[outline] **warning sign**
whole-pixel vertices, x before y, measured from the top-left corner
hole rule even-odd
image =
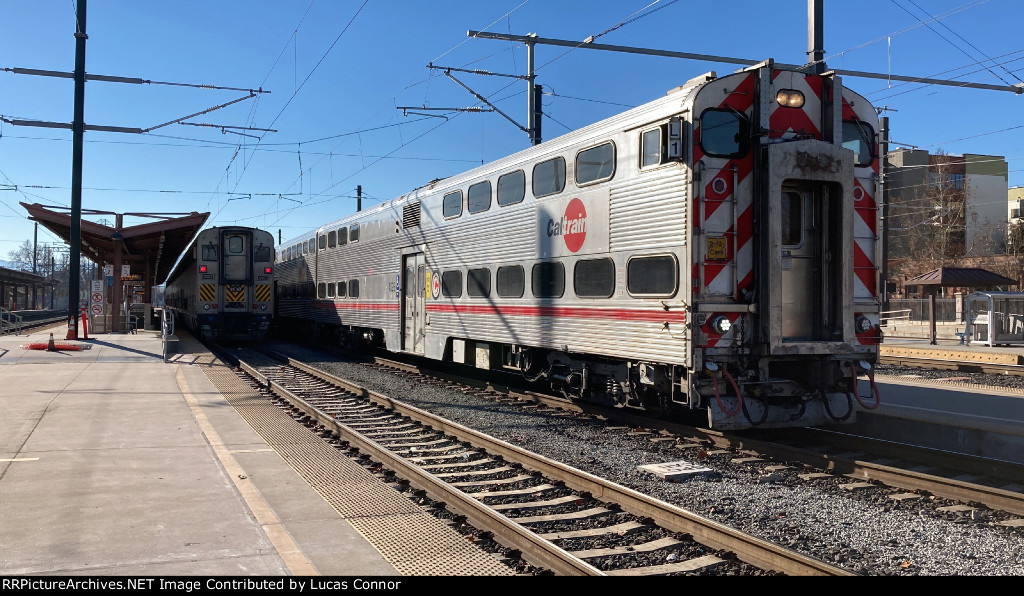
[[[89,312],[93,315],[102,315],[104,312],[104,295],[102,281],[100,280],[93,280],[92,285],[92,290],[90,294],[90,308]]]
[[[726,238],[722,237],[707,237],[707,258],[710,260],[727,260],[728,258],[727,245]]]

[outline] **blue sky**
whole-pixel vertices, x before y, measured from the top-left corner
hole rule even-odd
[[[804,0],[705,2],[686,0],[487,0],[426,2],[407,0],[242,0],[192,1],[94,0],[87,5],[86,71],[90,74],[140,78],[153,83],[139,85],[94,81],[85,85],[85,122],[90,125],[153,129],[143,134],[85,132],[82,209],[126,213],[211,212],[207,225],[254,225],[287,239],[356,211],[356,186],[362,187],[364,209],[424,184],[528,147],[528,135],[498,112],[406,110],[402,107],[463,108],[484,105],[436,66],[525,76],[528,56],[523,44],[467,37],[470,30],[580,41],[593,35],[598,43],[789,63],[807,62],[807,4]],[[1024,81],[1024,4],[1018,0],[825,0],[824,49],[829,68],[1010,85]],[[1024,96],[1002,91],[964,89],[845,77],[843,83],[888,109],[892,141],[933,151],[1003,155],[1009,163],[1009,186],[1024,186]],[[739,65],[538,45],[535,58],[537,82],[545,87],[543,137],[549,139],[663,95],[668,90],[704,72],[732,73]],[[34,225],[19,202],[71,206],[72,131],[0,123],[0,260],[33,236]],[[24,68],[71,72],[75,63],[75,0],[1,0],[0,69]],[[0,71],[0,115],[7,120],[73,121],[74,81]],[[526,127],[526,83],[515,78],[452,72],[453,77]],[[194,126],[174,121],[248,96],[248,88],[266,92],[186,120]],[[39,243],[62,244],[59,238],[39,226]],[[84,219],[113,223],[113,215],[85,215]],[[126,227],[153,220],[128,216]]]

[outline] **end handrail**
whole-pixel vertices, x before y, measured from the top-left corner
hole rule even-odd
[[[10,330],[14,330],[15,335],[20,335],[23,327],[23,316],[0,306],[0,335],[6,335]]]

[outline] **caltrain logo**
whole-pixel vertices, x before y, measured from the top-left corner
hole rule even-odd
[[[586,238],[587,214],[583,202],[578,198],[573,198],[567,206],[563,216],[560,220],[549,219],[547,226],[547,235],[551,238],[562,236],[566,246],[569,251],[575,253],[582,247]]]

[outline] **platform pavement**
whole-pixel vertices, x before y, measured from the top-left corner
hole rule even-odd
[[[881,356],[914,357],[932,359],[941,359],[992,364],[1024,365],[1024,345],[997,345],[991,346],[968,342],[961,344],[959,340],[939,337],[933,342],[928,338],[906,337],[887,337],[883,339],[880,349]]]
[[[395,568],[319,495],[241,418],[204,374],[203,365],[220,365],[180,351],[165,363],[162,339],[158,332],[95,335],[88,340],[65,341],[66,328],[57,327],[18,336],[0,335],[0,524],[0,575],[253,576],[319,575],[350,576],[399,576]],[[56,343],[83,346],[79,351],[24,349],[32,343],[48,344],[52,332]]]

